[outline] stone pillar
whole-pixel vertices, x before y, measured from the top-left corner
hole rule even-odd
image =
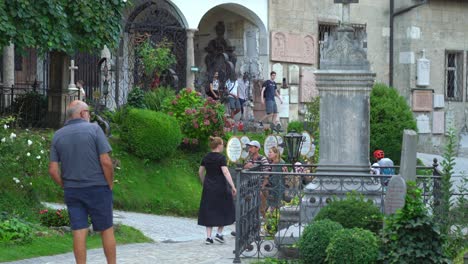
[[[187,59],[186,80],[186,85],[187,89],[189,87],[194,88],[195,77],[195,73],[191,71],[191,67],[196,65],[195,64],[194,45],[194,33],[199,29],[186,29],[187,39]]]
[[[417,133],[413,130],[407,130],[405,129],[403,133],[403,138],[401,158],[401,165],[399,174],[407,181],[416,181],[416,173],[417,155],[416,151],[417,147]]]
[[[370,94],[374,80],[375,74],[368,72],[355,72],[335,70],[321,70],[316,72],[316,80],[320,95],[320,151],[319,166],[318,170],[321,172],[329,172],[337,174],[352,173],[369,173],[369,153],[370,119]]]
[[[14,72],[15,74],[14,67],[14,58],[15,54],[14,50],[14,46],[15,45],[11,44],[8,46],[4,47],[3,52],[3,72],[2,76],[3,76],[2,82],[5,87],[10,87],[14,85]]]

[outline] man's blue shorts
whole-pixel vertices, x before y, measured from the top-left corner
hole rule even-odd
[[[113,205],[113,197],[112,192],[108,186],[90,186],[92,187],[74,188],[65,188],[64,192],[65,202],[68,209],[72,230],[76,230],[88,228],[88,216],[90,216],[94,231],[103,231],[113,226],[113,215],[112,211]]]

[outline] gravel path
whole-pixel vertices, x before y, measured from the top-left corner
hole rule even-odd
[[[233,226],[226,227],[224,231],[226,242],[225,244],[216,243],[213,245],[204,245],[205,232],[205,228],[197,225],[197,220],[195,219],[134,213],[119,211],[114,211],[114,222],[128,225],[140,230],[148,237],[155,241],[152,243],[143,243],[117,246],[117,262],[124,264],[137,264],[155,263],[174,264],[184,263],[219,264],[232,263],[234,256],[233,252],[234,248],[235,240],[229,233],[233,230]],[[75,263],[74,258],[72,253],[36,258],[12,262],[7,263],[24,264],[67,264]],[[105,259],[102,249],[88,250],[88,263],[93,264],[100,264],[105,263]],[[54,208],[62,208],[64,205],[47,203],[46,206]]]

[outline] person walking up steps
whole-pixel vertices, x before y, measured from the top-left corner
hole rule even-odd
[[[235,187],[231,176],[227,166],[226,157],[221,154],[223,151],[223,140],[219,137],[209,137],[209,146],[211,150],[203,159],[199,168],[199,175],[203,188],[198,217],[198,225],[205,226],[207,237],[204,244],[213,244],[212,230],[214,226],[218,226],[216,235],[214,239],[220,243],[224,243],[223,232],[224,226],[231,225],[235,220],[235,210],[233,197],[236,195],[237,191]]]
[[[282,128],[277,117],[278,115],[278,110],[277,105],[275,99],[275,95],[280,100],[281,104],[283,103],[281,97],[277,88],[277,85],[275,81],[276,76],[276,72],[272,71],[270,74],[270,80],[265,81],[262,86],[261,95],[261,103],[265,105],[266,111],[266,115],[259,120],[260,127],[263,127],[263,121],[267,118],[271,117],[271,122],[275,127],[275,129],[279,131]]]
[[[90,117],[88,105],[81,101],[77,100],[70,103],[67,110],[67,121],[64,126],[56,132],[53,138],[50,153],[49,174],[58,185],[64,189],[64,198],[68,210],[73,236],[73,248],[76,264],[86,264],[86,239],[88,232],[88,216],[90,216],[94,231],[100,232],[104,251],[108,264],[116,264],[116,244],[113,227],[113,198],[112,194],[113,182],[113,166],[109,153],[112,149],[100,127],[96,124],[89,123]],[[59,170],[59,163],[62,168]]]

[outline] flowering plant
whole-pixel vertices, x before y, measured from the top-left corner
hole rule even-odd
[[[44,209],[39,211],[39,217],[40,221],[43,226],[52,227],[54,227],[69,226],[70,224],[68,212],[66,209],[59,209],[55,210],[51,209]]]
[[[206,141],[209,136],[222,136],[224,133],[224,128],[226,121],[224,114],[224,106],[210,98],[206,99],[202,98],[200,93],[188,88],[183,90],[177,95],[175,99],[170,102],[165,102],[163,109],[170,115],[174,116],[178,121],[184,135],[183,144],[186,145],[199,145]]]

